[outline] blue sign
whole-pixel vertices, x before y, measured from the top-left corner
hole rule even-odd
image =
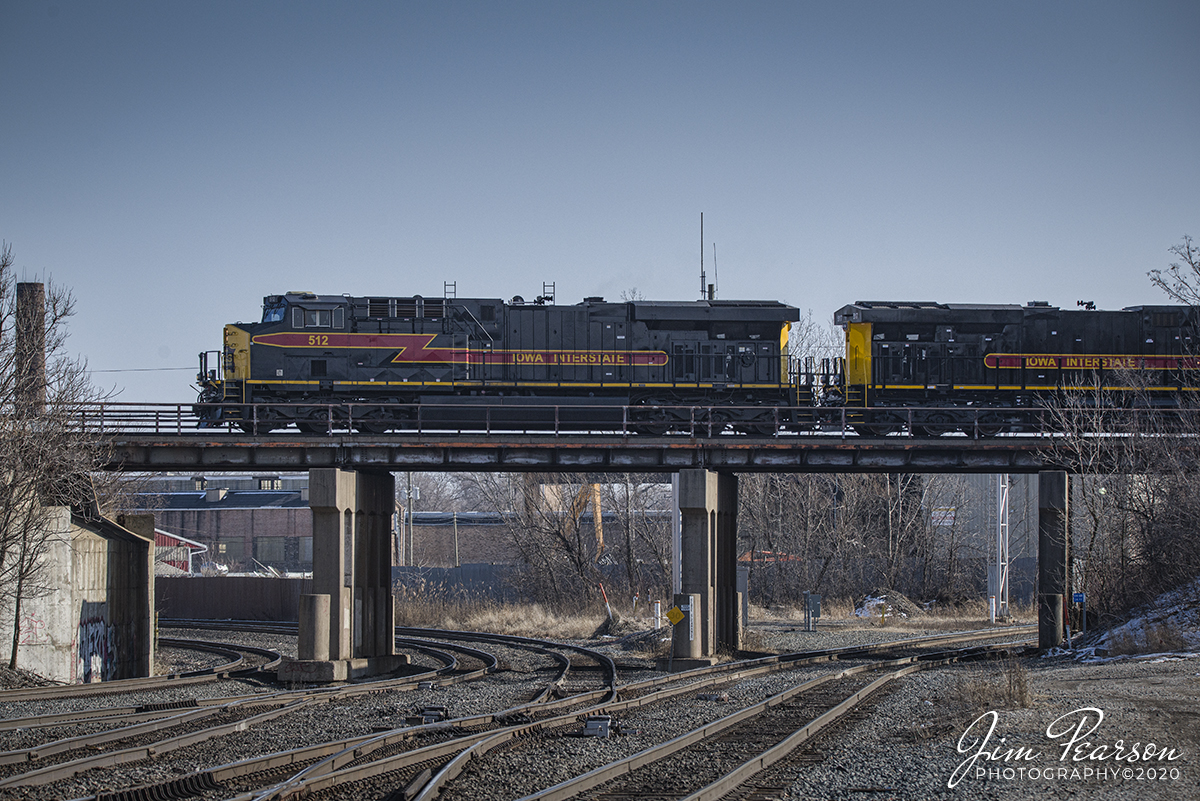
[[[1073,603],[1085,603],[1085,593],[1079,592],[1073,593]]]

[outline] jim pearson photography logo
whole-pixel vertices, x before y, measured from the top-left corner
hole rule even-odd
[[[1100,708],[1083,707],[1058,717],[1047,726],[1045,736],[1050,741],[1045,750],[1023,746],[1009,747],[1005,736],[996,737],[1000,717],[997,711],[987,711],[968,726],[958,741],[957,752],[966,756],[956,767],[947,783],[948,788],[955,788],[966,778],[1015,781],[1174,781],[1181,777],[1180,767],[1172,764],[1184,755],[1174,748],[1153,743],[1128,743],[1123,739],[1109,741],[1096,734],[1106,716]]]

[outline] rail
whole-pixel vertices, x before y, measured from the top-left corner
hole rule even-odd
[[[1096,409],[944,407],[871,408],[855,407],[670,406],[579,404],[462,405],[456,404],[246,404],[238,407],[245,419],[218,419],[222,406],[192,403],[152,404],[111,402],[74,408],[69,418],[71,429],[93,435],[238,436],[330,437],[351,435],[400,437],[447,433],[480,435],[517,434],[554,438],[567,435],[688,437],[697,439],[724,436],[788,437],[814,436],[850,438],[854,436],[924,438],[945,436],[987,439],[998,436],[1053,437],[1065,430],[1119,436],[1187,430],[1191,412],[1179,409]]]

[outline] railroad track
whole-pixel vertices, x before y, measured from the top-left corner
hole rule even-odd
[[[612,659],[585,648],[514,637],[421,629],[397,629],[397,647],[420,655],[435,666],[402,678],[328,688],[295,690],[263,687],[237,697],[205,699],[183,710],[110,707],[79,713],[58,713],[60,726],[96,724],[100,739],[87,743],[88,735],[43,743],[0,767],[0,797],[16,791],[26,798],[84,798],[141,799],[145,798],[266,799],[305,796],[316,798],[435,798],[443,789],[452,797],[463,797],[463,767],[486,765],[487,753],[546,739],[564,741],[579,732],[587,715],[653,715],[666,704],[684,702],[756,681],[782,683],[776,695],[796,682],[780,677],[820,666],[828,673],[845,672],[835,660],[872,658],[865,647],[772,656],[620,685]],[[328,719],[360,718],[354,734],[287,748],[298,729],[329,732]],[[235,743],[258,730],[279,731],[281,725],[290,730],[247,758],[229,760],[242,746]],[[953,640],[998,636],[994,630],[921,639],[924,650],[942,650]],[[148,770],[148,765],[168,762],[203,766],[184,770]],[[477,700],[469,694],[486,688],[501,702]],[[295,634],[295,627],[261,626],[264,633]],[[254,624],[234,623],[238,631],[254,630]],[[0,723],[0,737],[18,727]],[[527,669],[504,669],[524,659]],[[229,747],[201,745],[215,740]]]
[[[508,649],[523,648],[542,657],[543,669],[532,674],[535,683],[550,673],[550,681],[531,691],[529,686],[521,688],[522,695],[548,698],[549,684],[561,683],[572,661],[562,653],[553,653],[552,644],[452,632],[445,640],[398,637],[398,647],[423,654],[441,665],[401,678],[314,689],[259,691],[248,696],[175,703],[180,709],[146,711],[135,706],[53,714],[8,721],[7,730],[25,738],[32,729],[52,734],[83,725],[81,714],[99,731],[57,739],[41,736],[33,746],[11,748],[12,733],[6,742],[6,752],[0,759],[0,796],[20,788],[23,797],[34,787],[45,787],[42,798],[72,797],[65,789],[75,775],[124,766],[137,766],[205,742],[245,731],[277,719],[283,721],[310,707],[344,705],[348,699],[365,699],[378,710],[380,697],[394,703],[399,692],[430,693],[486,677],[500,670],[494,643],[506,639]],[[367,734],[300,749],[250,765],[241,764],[220,774],[220,778],[243,777],[258,767],[262,775],[250,784],[271,784],[271,772],[288,777],[307,764],[380,737]],[[461,729],[492,724],[492,715],[484,715],[449,726],[437,721],[412,727],[414,711],[420,718],[421,704],[391,706],[395,713],[385,726],[367,727],[367,731],[403,729],[402,735],[382,746],[412,748],[410,741],[444,739],[458,735]],[[129,798],[188,797],[217,783],[203,771],[141,790],[118,790]],[[38,694],[41,701],[52,695],[75,697],[72,688],[51,688]],[[221,664],[227,676],[244,666],[244,659],[229,659]],[[161,680],[149,683],[131,683],[124,691],[160,686]],[[471,638],[491,645],[484,651],[462,642]],[[206,642],[208,651],[223,651],[222,647]],[[596,694],[611,693],[611,681]],[[271,633],[286,633],[286,629],[267,627]],[[106,784],[120,784],[115,775]]]
[[[621,687],[621,694],[631,696],[630,700],[611,701],[584,708],[575,707],[565,714],[526,720],[492,732],[476,732],[439,746],[412,750],[370,762],[330,764],[322,776],[307,772],[253,799],[322,798],[400,798],[430,801],[446,792],[450,798],[517,797],[513,793],[497,795],[493,786],[504,771],[487,760],[490,751],[511,748],[541,749],[549,740],[560,740],[578,733],[585,718],[591,715],[611,715],[637,709],[653,709],[751,678],[835,660],[838,651],[861,652],[871,649],[851,648],[767,658],[701,669]],[[995,631],[927,637],[928,649],[942,648],[947,640],[996,637]],[[508,719],[519,718],[518,710],[508,710]],[[904,657],[904,662],[913,662],[919,656]],[[577,790],[573,788],[562,797],[570,797]]]
[[[869,696],[899,676],[935,665],[994,652],[1010,652],[1017,644],[945,650],[945,642],[982,638],[980,633],[928,637],[923,648],[914,640],[906,644],[909,656],[864,664],[842,671],[833,671],[799,684],[717,720],[707,721],[686,733],[532,793],[509,792],[508,798],[522,797],[526,801],[573,798],[618,799],[717,799],[740,789],[752,788],[752,780],[767,767],[793,755],[797,748],[818,733],[839,722]],[[458,799],[501,797],[485,788],[492,775],[510,775],[529,759],[487,760],[489,750],[514,752],[531,747],[524,743],[512,745],[497,738],[482,743],[447,765],[415,798],[425,801],[435,798]],[[780,666],[812,665],[820,659],[813,654],[783,656]],[[881,677],[866,675],[882,666],[897,668]],[[853,656],[876,648],[836,649]],[[531,748],[550,748],[545,740]],[[614,706],[602,711],[618,712]]]
[[[141,678],[82,684],[58,685],[4,690],[0,691],[0,705],[68,697],[77,698],[138,692],[155,689],[213,682],[233,677],[242,678],[275,670],[282,658],[278,652],[267,649],[201,640],[160,638],[160,646],[211,653],[225,659],[216,665],[191,671]],[[0,721],[0,730],[7,727]]]

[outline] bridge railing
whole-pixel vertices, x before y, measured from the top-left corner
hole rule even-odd
[[[1005,435],[1054,436],[1067,424],[1096,419],[1097,434],[1146,432],[1150,415],[1159,429],[1164,420],[1179,420],[1182,411],[1137,409],[1089,410],[954,408],[882,408],[722,406],[626,406],[595,404],[468,403],[464,404],[248,404],[235,407],[242,416],[236,419],[221,418],[231,407],[191,403],[145,404],[113,402],[77,409],[78,429],[102,435],[265,435],[300,436],[478,434],[653,436],[714,437],[724,435],[760,436],[923,437],[946,435],[976,439]]]

